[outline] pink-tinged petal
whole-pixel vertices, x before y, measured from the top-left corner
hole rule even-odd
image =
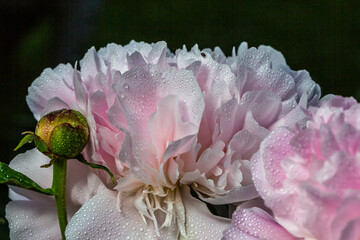
[[[283,103],[282,107],[282,111],[280,114],[280,119],[271,126],[270,129],[271,130],[275,129],[279,127],[288,127],[292,129],[295,129],[296,127],[305,128],[306,124],[306,123],[309,119],[308,115],[306,114],[305,110],[307,107],[307,95],[303,94],[300,99],[298,104],[294,99],[290,99],[284,102]]]
[[[351,221],[348,225],[343,231],[341,236],[340,239],[345,240],[358,240],[360,235],[360,218]]]
[[[109,108],[106,94],[105,93],[100,91],[96,91],[91,95],[90,102],[92,111],[94,115],[95,120],[98,124],[102,125],[106,125],[106,122],[108,122],[107,117],[107,111]]]
[[[156,112],[158,101],[168,95],[175,95],[179,97],[179,104],[185,106],[180,108],[181,116],[183,121],[190,121],[198,126],[200,121],[204,104],[202,99],[200,90],[191,72],[184,70],[167,70],[163,73],[154,67],[151,73],[139,68],[132,69],[124,74],[114,87],[119,98],[120,103],[124,109],[127,119],[130,131],[135,133],[139,139],[141,135],[142,141],[148,140],[146,127],[148,119],[152,113]]]
[[[238,83],[242,94],[250,90],[269,90],[273,92],[283,100],[294,99],[297,103],[303,94],[307,94],[307,102],[311,105],[316,105],[318,104],[321,93],[319,85],[312,80],[307,71],[304,70],[296,71],[291,70],[286,64],[285,60],[281,53],[268,46],[259,46],[258,50],[254,48],[248,49],[248,44],[245,42],[239,46],[237,59],[234,50],[233,56],[227,59],[228,64],[230,64],[234,73],[239,76]]]
[[[181,115],[179,107],[179,100],[177,96],[169,95],[164,98],[160,100],[158,104],[158,108],[156,112],[150,115],[147,124],[147,131],[151,139],[151,143],[154,147],[157,155],[157,159],[161,160],[168,145],[171,141],[175,141],[190,135],[195,135],[198,129],[196,125],[191,122],[187,122],[183,123],[181,119]]]
[[[347,110],[351,108],[352,106],[357,105],[357,100],[352,97],[345,97],[347,98],[340,96],[331,96],[331,98],[324,101],[322,101],[322,106],[326,106],[328,105],[334,107],[343,108],[341,109]]]
[[[360,134],[352,125],[348,124],[343,124],[340,128],[337,134],[338,141],[337,141],[341,149],[345,149],[348,152],[353,155],[355,155],[358,148],[359,148],[360,142],[355,140],[360,139]]]
[[[225,146],[225,143],[221,141],[217,141],[211,148],[207,148],[201,155],[197,161],[196,164],[196,168],[200,170],[203,174],[207,172],[217,165],[221,159],[225,156],[224,150]]]
[[[130,161],[130,165],[139,169],[144,168],[146,169],[149,164],[153,167],[157,165],[155,161],[161,161],[163,152],[167,144],[189,134],[194,135],[195,129],[199,126],[204,104],[200,90],[191,72],[186,70],[166,69],[160,69],[155,66],[149,66],[149,71],[139,68],[132,69],[122,75],[120,81],[117,82],[114,87],[126,117],[127,123],[128,140],[125,138],[129,147],[123,149],[123,156]],[[144,178],[143,170],[136,173],[139,178]],[[160,127],[167,127],[170,132],[165,131]],[[155,151],[151,148],[150,143],[155,147]],[[164,133],[163,137],[159,137],[159,133]],[[175,107],[168,103],[175,103]],[[171,111],[166,114],[167,109]]]
[[[131,68],[140,67],[146,69],[144,68],[148,65],[147,64],[140,52],[139,54],[137,51],[130,55],[127,55],[128,68],[131,69]]]
[[[97,91],[101,91],[107,94],[109,93],[109,89],[111,89],[112,81],[114,77],[115,73],[115,71],[112,75],[112,71],[110,66],[109,68],[108,66],[106,74],[101,72],[98,72],[95,78],[95,79],[94,83],[90,84],[92,85],[92,90],[91,92]]]
[[[231,99],[232,92],[235,82],[235,76],[231,72],[231,71],[228,65],[218,63],[211,58],[210,54],[203,52],[203,56],[199,56],[199,60],[201,61],[201,66],[197,74],[197,80],[202,90],[207,96],[207,104],[210,105],[208,109],[216,109],[220,106],[219,104],[224,101]],[[220,102],[216,101],[220,100]]]
[[[297,92],[296,100],[299,101],[299,98],[304,94],[308,95],[307,96],[307,101],[310,106],[314,106],[318,105],[319,99],[321,95],[321,91],[320,86],[313,81],[312,80],[309,74],[306,70],[294,71],[293,71],[287,67],[283,67],[293,78],[296,84],[296,94]]]
[[[74,71],[70,64],[66,65],[60,65],[53,70],[49,68],[45,69],[41,74],[31,85],[28,90],[29,92],[26,98],[26,100],[31,111],[33,112],[35,119],[39,120],[42,112],[48,100],[52,99],[56,96],[69,105],[75,101],[75,96],[72,84],[72,75],[69,75],[69,71]]]
[[[290,234],[281,226],[267,213],[263,210],[256,207],[244,209],[239,206],[232,216],[232,220],[231,224],[224,232],[223,240],[235,240],[239,239],[244,240],[255,240],[259,239],[266,240],[286,240],[297,239]]]
[[[269,127],[277,120],[281,110],[281,99],[276,95],[269,91],[247,91],[242,97],[240,101],[240,106],[244,109],[244,113],[251,110],[253,117],[260,126],[267,128]]]
[[[217,132],[214,131],[212,138],[212,141],[215,142],[219,140],[223,141],[224,143],[229,142],[232,137],[239,129],[239,127],[243,125],[243,123],[244,119],[240,117],[239,119],[238,114],[238,110],[240,107],[235,98],[233,98],[222,105],[218,114],[219,114],[219,123],[220,121],[219,131]]]
[[[241,56],[238,65],[239,73],[238,71],[239,87],[240,93],[242,94],[248,91],[259,90],[271,90],[274,94],[278,96],[282,99],[286,99],[290,97],[294,92],[295,84],[292,77],[285,71],[278,67],[272,68],[269,58],[265,52],[262,52],[254,48],[250,48]]]
[[[128,196],[125,194],[121,194],[121,202],[120,211],[118,210],[117,193],[106,189],[103,189],[94,197],[83,205],[79,211],[75,214],[68,224],[66,231],[66,237],[68,240],[79,239],[106,239],[110,240],[127,239],[176,239],[179,231],[175,223],[169,227],[165,227],[159,230],[160,236],[156,236],[155,228],[152,221],[144,222],[140,215],[138,210],[134,206],[134,197]]]
[[[179,164],[180,166],[178,159],[174,160],[174,156],[176,157],[185,152],[188,152],[191,148],[194,143],[196,136],[197,135],[189,135],[187,136],[182,138],[178,140],[171,142],[167,147],[162,157],[162,161],[160,165],[160,172],[162,177],[165,181],[168,177],[171,181],[172,185],[170,185],[172,188],[179,178],[180,172]]]
[[[107,112],[107,116],[110,123],[115,127],[120,130],[123,130],[127,128],[126,120],[125,115],[121,107],[116,105],[114,105],[110,107]]]
[[[179,239],[221,239],[223,231],[227,228],[230,223],[230,219],[223,218],[212,214],[207,207],[206,204],[198,200],[191,196],[189,187],[185,186],[181,188],[181,194],[183,203],[185,208],[185,212],[186,220],[185,219],[187,238],[182,237]]]
[[[124,169],[125,166],[120,162],[119,157],[120,152],[122,143],[123,143],[125,137],[123,132],[119,132],[118,134],[114,134],[114,132],[108,128],[104,127],[99,127],[98,130],[98,137],[100,140],[100,144],[101,148],[97,151],[101,154],[103,160],[106,164],[106,165],[112,173],[116,175],[120,175],[124,172],[125,168]],[[104,173],[105,175],[108,173]]]
[[[82,110],[84,112],[86,112],[87,108],[87,92],[81,80],[81,78],[76,70],[76,64],[75,67],[74,72],[73,79],[75,90],[75,94],[77,102],[79,106]]]
[[[252,134],[260,138],[260,139],[264,139],[269,133],[269,130],[259,125],[254,118],[252,112],[250,111],[246,113],[243,129],[245,129]]]
[[[245,129],[240,131],[235,134],[234,135],[231,140],[228,147],[233,154],[231,157],[234,159],[250,159],[254,153],[255,152],[259,149],[260,144],[260,140],[257,136],[252,134],[248,131]]]
[[[343,239],[348,240],[353,239],[358,239],[359,235],[355,236],[358,238],[354,238],[354,234],[357,232],[360,233],[360,229],[355,229],[354,226],[359,226],[360,222],[360,203],[359,199],[358,192],[354,191],[348,191],[346,194],[347,196],[341,204],[336,210],[336,216],[332,222],[329,228],[332,232],[323,232],[323,235],[326,236],[326,233],[330,238],[337,239]],[[327,217],[331,219],[334,218],[330,214]],[[314,228],[315,224],[314,226],[307,226],[310,228]],[[326,211],[328,209],[323,209]],[[326,231],[327,229],[323,229]]]
[[[229,66],[224,64],[220,64],[213,60],[209,54],[203,52],[204,56],[199,56],[199,60],[201,61],[201,65],[197,73],[196,78],[199,85],[201,89],[204,94],[204,98],[206,103],[204,112],[204,116],[207,120],[210,132],[214,129],[216,123],[214,117],[214,112],[224,103],[233,98],[233,92],[235,88],[235,76],[231,72]]]
[[[269,134],[269,135],[262,143],[260,147],[260,151],[254,155],[254,156],[251,160],[253,163],[253,175],[256,181],[259,178],[265,178],[268,180],[265,182],[260,182],[256,184],[257,188],[260,192],[265,194],[269,191],[271,191],[281,187],[281,183],[284,178],[285,180],[285,174],[282,169],[281,164],[283,157],[287,155],[292,153],[292,149],[287,149],[285,146],[287,145],[294,135],[294,133],[289,130],[285,128],[279,128]],[[264,162],[259,159],[268,159],[268,161]],[[276,145],[274,146],[270,143],[275,143]],[[280,152],[278,149],[283,147]],[[262,186],[262,184],[267,184],[269,185]]]

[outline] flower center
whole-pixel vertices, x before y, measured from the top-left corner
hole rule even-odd
[[[170,188],[162,186],[155,186],[144,184],[140,185],[137,185],[136,189],[132,188],[130,191],[124,187],[118,186],[117,189],[119,193],[118,197],[119,205],[121,205],[121,194],[126,193],[134,196],[134,205],[139,212],[142,218],[145,223],[149,220],[153,222],[157,235],[160,236],[160,229],[171,226],[174,222],[173,221],[177,222],[181,230],[185,228],[184,223],[177,220],[177,215],[181,215],[184,216],[185,212],[180,193],[177,185],[175,188]],[[118,209],[120,210],[120,206]]]

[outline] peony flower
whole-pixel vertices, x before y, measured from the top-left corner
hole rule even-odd
[[[116,112],[110,109],[108,113],[112,118],[112,124],[119,127],[125,115],[127,125],[120,128],[125,134],[119,158],[129,166],[126,176],[118,180],[117,191],[106,191],[98,193],[94,198],[83,206],[70,221],[66,233],[69,238],[73,236],[86,237],[83,232],[95,239],[100,238],[105,234],[111,238],[175,239],[180,236],[194,239],[205,236],[219,238],[230,220],[213,216],[207,208],[205,204],[191,196],[189,186],[180,183],[181,176],[187,163],[183,161],[181,155],[190,151],[195,143],[204,107],[204,103],[200,88],[192,72],[188,70],[176,68],[167,64],[166,55],[162,55],[155,64],[147,64],[143,56],[136,52],[128,57],[133,62],[137,64],[122,74],[113,86],[121,107],[122,112]],[[95,214],[97,219],[91,219]],[[105,221],[112,218],[112,222]]]
[[[253,158],[253,175],[255,184],[267,207],[271,209],[277,221],[295,236],[307,239],[328,240],[354,240],[359,238],[360,220],[360,124],[360,105],[352,98],[334,97],[329,97],[321,103],[320,107],[310,107],[308,113],[311,119],[307,124],[305,129],[290,129],[285,127],[274,130],[262,143],[259,151]]]
[[[104,173],[95,171],[101,180],[100,187],[91,188],[91,197],[82,202],[81,209],[69,213],[70,220],[66,230],[67,239],[175,239],[179,238],[198,239],[219,239],[230,225],[230,219],[213,215],[204,203],[194,196],[198,195],[202,199],[213,204],[227,204],[252,199],[258,196],[251,178],[250,158],[258,149],[262,140],[274,129],[280,126],[303,126],[307,118],[302,109],[317,104],[321,90],[311,79],[306,71],[291,71],[281,54],[269,47],[250,48],[244,43],[239,46],[238,54],[226,59],[220,49],[200,51],[195,45],[189,53],[185,48],[173,54],[167,49],[165,41],[150,45],[133,41],[125,46],[111,44],[97,51],[92,47],[80,62],[81,71],[69,65],[60,65],[53,70],[45,69],[41,76],[30,86],[27,101],[36,119],[53,110],[64,108],[72,108],[84,114],[90,126],[90,141],[82,153],[87,161],[105,165],[113,172],[118,181],[115,187]],[[23,208],[28,216],[37,216],[40,210],[36,206]],[[16,217],[10,208],[6,217],[14,222]],[[23,236],[11,229],[14,239]],[[78,172],[77,168],[69,168],[69,172]],[[43,169],[32,169],[31,175]],[[57,226],[56,219],[53,215],[53,225]],[[261,215],[271,225],[272,221]],[[36,154],[28,158],[39,158]]]
[[[248,49],[247,43],[241,43],[236,55],[234,48],[232,57],[227,58],[218,47],[213,52],[207,48],[201,53],[196,44],[189,52],[185,49],[176,51],[177,67],[191,69],[196,77],[204,97],[205,108],[201,122],[196,145],[189,156],[185,158],[187,169],[180,183],[190,184],[203,200],[213,204],[224,204],[245,201],[258,196],[251,179],[250,158],[257,151],[262,140],[276,127],[283,126],[295,127],[295,125],[304,125],[307,117],[301,110],[309,105],[316,105],[320,96],[320,88],[310,77],[306,71],[293,71],[288,67],[282,54],[270,47],[262,46]]]

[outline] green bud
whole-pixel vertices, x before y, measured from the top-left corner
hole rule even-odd
[[[36,127],[34,141],[37,148],[40,151],[51,158],[58,157],[67,158],[67,159],[76,157],[81,152],[88,142],[89,136],[89,127],[85,117],[78,111],[67,109],[62,109],[49,113],[41,118]]]

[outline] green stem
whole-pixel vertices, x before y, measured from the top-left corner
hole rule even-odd
[[[67,159],[58,158],[54,160],[53,167],[53,178],[52,189],[54,192],[56,203],[59,223],[62,236],[62,239],[65,240],[65,230],[67,223],[66,199],[66,185],[67,163]]]

